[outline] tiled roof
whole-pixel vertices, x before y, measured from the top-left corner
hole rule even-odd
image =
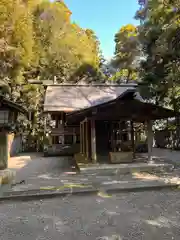
[[[135,98],[141,101],[143,101],[143,100],[140,95],[136,90],[135,86],[130,85],[129,87],[127,84],[127,87],[123,85],[123,86],[117,85],[119,86],[107,85],[80,85],[82,86],[76,85],[51,85],[53,86],[48,86],[46,92],[45,96],[44,109],[45,112],[49,112],[60,111],[71,112],[80,110],[88,108],[102,104],[116,99],[120,97],[125,94],[131,90],[136,92],[136,96]]]

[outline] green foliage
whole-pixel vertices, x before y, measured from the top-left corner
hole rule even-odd
[[[116,74],[110,79],[116,82],[119,78],[121,80],[119,81],[124,81],[129,82],[127,81],[137,80],[138,76],[138,74],[136,64],[136,58],[139,54],[138,30],[138,28],[133,25],[129,24],[127,25],[122,27],[115,35],[115,56],[112,61],[112,64],[117,70]]]
[[[80,78],[79,74],[83,71],[83,75],[86,75],[86,69],[89,77],[93,77],[97,82],[101,76],[99,68],[101,58],[99,46],[99,42],[93,31],[89,29],[83,29],[76,24],[71,22],[71,12],[67,7],[63,1],[35,0],[0,0],[0,87],[1,93],[5,94],[12,100],[20,103],[25,106],[28,110],[33,112],[33,121],[27,122],[23,119],[19,120],[19,128],[23,131],[27,131],[31,136],[33,141],[42,139],[43,131],[43,125],[44,121],[42,113],[44,90],[40,85],[32,86],[27,83],[27,79],[39,78],[44,80],[52,79],[56,76],[58,82],[68,81],[75,82]]]
[[[64,3],[60,1],[56,2],[44,2],[38,6],[35,15],[35,37],[36,41],[35,52],[37,52],[36,58],[34,61],[34,65],[35,72],[38,67],[38,74],[41,78],[46,79],[51,78],[56,75],[58,81],[61,82],[65,80],[67,81],[80,66],[84,64],[90,64],[95,68],[99,68],[99,43],[92,30],[85,30],[81,28],[75,23],[71,23],[70,18],[71,13],[67,7],[65,7]]]
[[[148,97],[152,96],[151,97],[155,99],[156,103],[173,107],[173,109],[178,110],[179,91],[177,88],[177,84],[179,84],[179,63],[180,51],[179,47],[176,48],[173,44],[176,33],[180,23],[178,19],[179,19],[180,15],[179,10],[180,4],[175,1],[169,1],[165,4],[154,0],[150,0],[148,4],[148,13],[146,21],[141,25],[139,37],[145,57],[141,64],[141,80],[149,86],[149,92]]]
[[[136,17],[141,20],[141,25],[139,28],[139,40],[144,57],[144,59],[141,63],[140,73],[139,74],[142,82],[147,85],[142,90],[143,96],[147,99],[153,101],[157,104],[169,107],[178,112],[180,109],[180,46],[180,36],[179,32],[180,26],[180,2],[176,0],[159,1],[155,0],[149,0],[148,3],[147,8],[142,9],[142,15],[137,12]],[[172,129],[176,129],[175,134],[172,140],[174,147],[176,148],[180,146],[179,137],[180,130],[179,129],[179,117],[177,116],[175,121],[172,121],[170,125]]]
[[[138,10],[135,14],[135,18],[140,20],[140,26],[136,27],[129,24],[121,28],[119,32],[115,36],[115,54],[113,62],[112,62],[117,69],[116,74],[110,79],[116,82],[119,78],[121,82],[126,78],[126,82],[133,79],[131,75],[133,72],[135,79],[143,83],[143,87],[140,87],[141,94],[147,100],[163,106],[169,107],[176,111],[180,111],[180,1],[176,0],[159,1],[155,0],[148,0],[148,4]],[[180,121],[178,116],[171,126],[174,128],[174,123],[176,126],[176,146],[180,146],[179,139],[180,129],[179,131]],[[141,56],[140,62],[141,63],[134,68],[134,64],[136,59]]]

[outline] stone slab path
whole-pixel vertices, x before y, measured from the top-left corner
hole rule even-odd
[[[22,154],[16,157],[11,158],[9,162],[9,169],[14,171],[16,172],[15,183],[18,183],[25,179],[25,184],[18,184],[15,186],[22,188],[31,188],[40,187],[41,185],[45,186],[50,184],[55,185],[59,184],[59,179],[60,175],[66,171],[70,171],[71,170],[70,166],[70,162],[68,157],[43,157],[42,154],[32,153]]]
[[[14,186],[11,190],[16,191],[24,191],[36,189],[51,188],[60,188],[64,186],[72,186],[76,185],[78,187],[86,186],[90,185],[96,188],[99,188],[112,185],[133,183],[137,184],[143,182],[150,184],[150,182],[157,182],[161,184],[165,182],[168,179],[173,179],[173,184],[179,182],[180,170],[178,169],[168,172],[163,172],[159,175],[156,173],[151,175],[143,174],[139,175],[135,172],[128,173],[115,174],[111,174],[111,172],[106,172],[100,171],[93,169],[93,172],[87,172],[76,174],[72,170],[70,164],[70,159],[63,157],[44,157],[39,154],[24,154],[17,157],[11,158],[9,164],[9,168],[16,171],[16,175],[15,182],[19,182],[25,179],[25,184],[18,184]],[[165,157],[172,160],[172,162],[177,162],[180,155],[180,152],[171,152],[170,150],[158,149],[153,149],[153,154],[164,162]]]
[[[153,156],[155,157],[164,160],[162,159],[170,161],[172,163],[180,165],[180,151],[174,151],[167,149],[153,148]]]

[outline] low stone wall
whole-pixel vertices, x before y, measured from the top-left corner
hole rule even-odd
[[[77,164],[81,163],[85,164],[88,163],[88,158],[87,160],[86,156],[81,153],[76,153],[74,156],[74,158]]]
[[[131,152],[110,152],[108,157],[108,153],[107,155],[103,155],[99,154],[97,156],[97,162],[98,164],[103,163],[101,164],[108,163],[132,163],[133,161],[133,153]],[[86,164],[91,162],[89,158],[89,161],[84,155],[80,153],[76,153],[74,156],[75,159],[78,164],[81,163]]]
[[[79,153],[80,149],[80,144],[64,145],[56,144],[58,145],[53,145],[48,147],[46,151],[44,151],[44,156],[73,156],[78,153]]]
[[[129,163],[133,162],[133,153],[131,152],[112,152],[108,153],[110,154],[110,159],[111,163]]]
[[[3,196],[3,193],[11,189],[11,185],[14,181],[15,180],[16,172],[9,169],[4,169],[6,170],[0,170],[0,197]]]

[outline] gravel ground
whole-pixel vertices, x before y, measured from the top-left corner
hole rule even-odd
[[[164,191],[158,192],[154,192],[120,194],[107,197],[94,196],[82,197],[74,197],[70,196],[65,198],[60,198],[48,200],[30,202],[4,203],[0,204],[0,240],[25,240],[75,240],[94,240],[99,239],[110,240],[139,240],[143,239],[148,240],[168,240],[170,239],[179,240],[180,232],[180,192]]]

